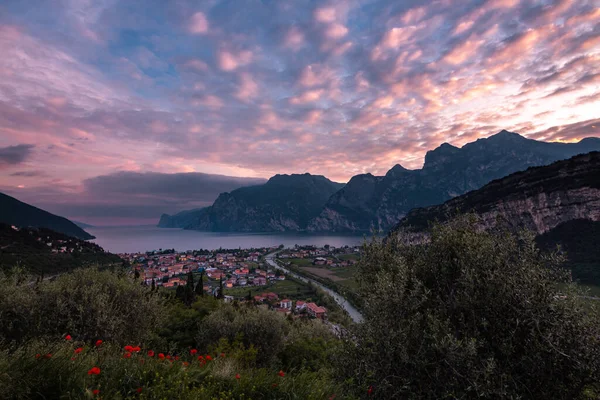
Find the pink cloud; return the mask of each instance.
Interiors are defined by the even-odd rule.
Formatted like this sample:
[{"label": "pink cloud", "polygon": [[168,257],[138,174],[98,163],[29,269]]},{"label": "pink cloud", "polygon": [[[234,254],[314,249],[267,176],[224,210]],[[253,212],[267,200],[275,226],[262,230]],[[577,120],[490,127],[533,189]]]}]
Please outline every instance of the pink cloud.
[{"label": "pink cloud", "polygon": [[239,82],[238,89],[236,93],[237,98],[243,101],[248,101],[257,96],[258,92],[258,84],[249,73],[243,73],[239,75]]},{"label": "pink cloud", "polygon": [[305,37],[303,32],[296,26],[292,26],[287,32],[284,37],[284,42],[283,40],[284,47],[297,51],[305,45]]},{"label": "pink cloud", "polygon": [[333,23],[329,25],[328,26],[325,32],[326,36],[331,39],[339,39],[343,37],[348,33],[348,29],[343,25],[339,23]]},{"label": "pink cloud", "polygon": [[323,23],[331,23],[335,21],[336,21],[336,9],[333,7],[323,7],[315,10],[314,15],[316,21]]},{"label": "pink cloud", "polygon": [[333,79],[334,75],[334,71],[325,66],[318,64],[312,64],[305,67],[301,72],[299,80],[299,84],[305,87],[310,87],[324,85],[328,83]]},{"label": "pink cloud", "polygon": [[232,71],[236,69],[241,66],[247,65],[252,61],[253,57],[253,53],[247,50],[241,51],[236,54],[227,50],[221,49],[217,55],[218,64],[221,70],[226,71]]},{"label": "pink cloud", "polygon": [[209,23],[204,13],[200,12],[195,12],[190,19],[188,27],[188,31],[193,34],[204,34],[208,32],[209,27]]},{"label": "pink cloud", "polygon": [[324,93],[324,89],[320,89],[316,90],[310,90],[306,91],[298,96],[293,97],[289,99],[290,104],[298,105],[299,104],[304,104],[314,102],[320,99]]}]

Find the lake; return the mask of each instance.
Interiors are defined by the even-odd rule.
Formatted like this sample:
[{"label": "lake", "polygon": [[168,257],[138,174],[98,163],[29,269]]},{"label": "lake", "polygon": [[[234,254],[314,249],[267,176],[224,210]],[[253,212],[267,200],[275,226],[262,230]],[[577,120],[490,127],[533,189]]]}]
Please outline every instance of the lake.
[{"label": "lake", "polygon": [[84,230],[97,237],[92,242],[96,243],[108,251],[114,253],[130,253],[173,248],[178,251],[182,251],[198,249],[205,249],[212,250],[222,248],[229,249],[238,248],[265,247],[278,246],[282,244],[286,247],[292,247],[296,244],[322,246],[328,244],[335,247],[359,245],[363,242],[364,237],[359,235],[283,233],[226,233],[204,232],[180,229],[160,228],[153,226],[131,226],[127,227],[98,227],[88,228]]}]

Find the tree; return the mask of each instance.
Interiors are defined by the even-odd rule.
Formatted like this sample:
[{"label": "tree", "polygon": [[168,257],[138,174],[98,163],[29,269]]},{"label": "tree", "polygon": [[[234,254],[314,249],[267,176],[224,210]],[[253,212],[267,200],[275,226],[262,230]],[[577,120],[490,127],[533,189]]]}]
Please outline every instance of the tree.
[{"label": "tree", "polygon": [[154,292],[156,288],[155,280],[153,279],[152,278],[151,287],[151,291]]},{"label": "tree", "polygon": [[195,290],[196,295],[201,296],[201,297],[204,296],[203,281],[204,271],[203,269],[200,273],[200,276],[199,281],[196,285]]},{"label": "tree", "polygon": [[567,281],[567,274],[557,268],[560,259],[553,255],[541,254],[535,247],[533,236],[525,233],[513,234],[506,231],[482,232],[466,217],[448,224],[436,226],[431,230],[428,243],[410,246],[402,235],[389,237],[385,242],[375,241],[364,245],[357,278],[364,303],[364,323],[354,328],[339,360],[340,377],[352,383],[360,394],[371,384],[376,398],[486,398],[575,399],[592,390],[600,376],[600,335],[598,314],[578,294],[578,289]]},{"label": "tree", "polygon": [[224,298],[223,287],[223,282],[222,275],[219,280],[219,286],[217,298],[219,299],[223,299]]}]

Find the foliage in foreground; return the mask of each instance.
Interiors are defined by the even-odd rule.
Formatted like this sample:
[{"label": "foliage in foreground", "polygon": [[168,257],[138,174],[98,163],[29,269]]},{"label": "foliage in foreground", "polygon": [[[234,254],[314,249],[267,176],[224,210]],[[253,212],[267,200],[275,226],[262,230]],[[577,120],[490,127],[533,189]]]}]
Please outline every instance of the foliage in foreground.
[{"label": "foliage in foreground", "polygon": [[377,398],[498,398],[559,399],[598,398],[594,388],[600,377],[600,319],[580,297],[574,285],[563,285],[560,293],[557,281],[566,280],[557,266],[560,260],[553,256],[540,255],[530,235],[515,236],[507,232],[480,232],[465,217],[450,224],[434,226],[429,243],[418,246],[404,246],[402,237],[392,237],[384,243],[373,242],[365,246],[359,270],[364,307],[365,324],[358,325],[340,358],[338,372],[348,385],[359,389],[372,384]]},{"label": "foliage in foreground", "polygon": [[97,346],[75,341],[33,342],[12,351],[0,352],[0,399],[47,399],[54,398],[87,399],[245,399],[329,399],[339,390],[326,373],[303,370],[292,371],[249,367],[254,362],[256,351],[244,348],[238,344],[226,344],[230,352],[217,352],[209,354],[199,354],[194,348],[179,354],[165,354],[151,349],[135,347],[117,347],[105,342]]}]

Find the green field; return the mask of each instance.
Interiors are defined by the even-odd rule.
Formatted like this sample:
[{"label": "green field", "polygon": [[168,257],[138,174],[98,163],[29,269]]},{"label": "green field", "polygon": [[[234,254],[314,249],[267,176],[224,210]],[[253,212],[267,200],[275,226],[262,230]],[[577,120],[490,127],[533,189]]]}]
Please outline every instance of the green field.
[{"label": "green field", "polygon": [[304,259],[298,258],[292,258],[288,259],[282,259],[283,262],[290,262],[297,266],[308,266],[312,265],[313,261],[312,259],[308,258]]},{"label": "green field", "polygon": [[280,298],[280,299],[287,298],[294,300],[303,300],[312,297],[315,293],[313,289],[306,285],[294,280],[287,279],[283,281],[276,281],[275,283],[264,286],[253,286],[225,289],[224,294],[240,298],[247,297],[249,292],[253,296],[261,294],[265,292],[272,292],[277,294]]},{"label": "green field", "polygon": [[359,255],[357,254],[342,254],[337,256],[340,260],[345,260],[343,261],[352,260],[357,260],[359,259]]}]

